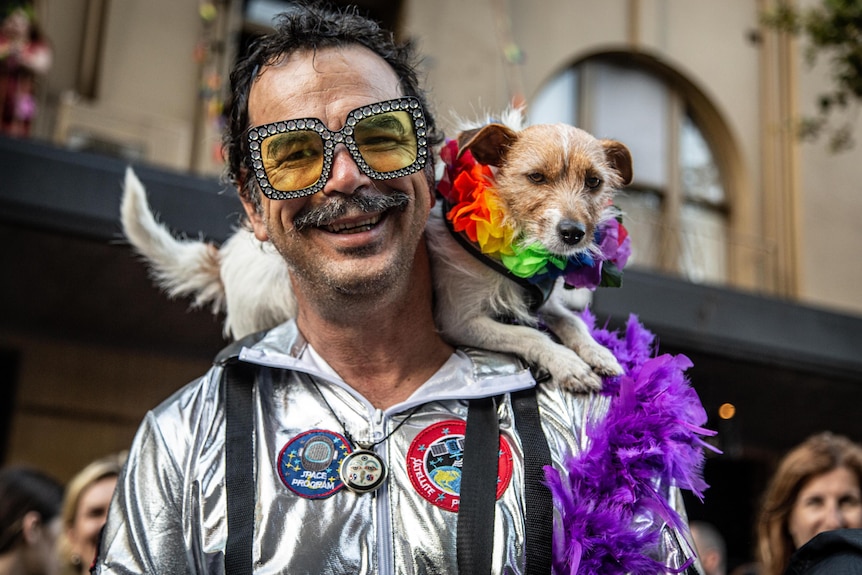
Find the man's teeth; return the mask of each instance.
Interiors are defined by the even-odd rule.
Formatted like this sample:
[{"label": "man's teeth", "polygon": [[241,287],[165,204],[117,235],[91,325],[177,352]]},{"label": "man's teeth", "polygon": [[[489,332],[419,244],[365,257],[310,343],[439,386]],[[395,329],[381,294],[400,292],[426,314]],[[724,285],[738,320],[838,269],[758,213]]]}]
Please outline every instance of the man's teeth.
[{"label": "man's teeth", "polygon": [[334,233],[347,233],[349,234],[362,232],[370,229],[381,220],[379,215],[361,221],[348,224],[336,224],[327,226],[327,231]]}]

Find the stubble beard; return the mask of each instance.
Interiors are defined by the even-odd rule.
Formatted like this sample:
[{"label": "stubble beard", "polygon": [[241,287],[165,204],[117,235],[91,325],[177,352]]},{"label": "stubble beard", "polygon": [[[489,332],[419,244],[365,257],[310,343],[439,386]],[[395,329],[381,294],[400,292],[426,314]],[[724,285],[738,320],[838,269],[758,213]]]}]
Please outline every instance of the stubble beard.
[{"label": "stubble beard", "polygon": [[359,248],[347,254],[353,258],[345,265],[322,262],[318,256],[303,252],[300,237],[311,228],[324,227],[349,212],[387,212],[384,218],[397,218],[409,208],[412,199],[402,191],[385,194],[372,192],[336,197],[324,204],[298,213],[293,220],[294,229],[289,231],[294,237],[270,235],[274,245],[288,264],[296,291],[305,294],[304,300],[317,308],[317,313],[343,322],[352,313],[362,313],[362,310],[396,301],[399,294],[408,289],[417,248],[424,229],[424,222],[404,222],[410,228],[406,234],[401,234],[399,250],[391,255],[388,264],[371,275],[363,265],[363,259],[377,251],[376,247]]}]

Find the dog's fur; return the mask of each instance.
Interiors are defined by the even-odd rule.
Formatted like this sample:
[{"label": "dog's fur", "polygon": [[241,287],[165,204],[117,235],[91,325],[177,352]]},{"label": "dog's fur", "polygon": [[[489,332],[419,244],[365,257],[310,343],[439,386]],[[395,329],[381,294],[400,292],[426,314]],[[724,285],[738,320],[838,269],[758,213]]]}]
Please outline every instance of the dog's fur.
[{"label": "dog's fur", "polygon": [[[605,219],[616,215],[610,203],[616,189],[631,182],[631,157],[625,146],[615,141],[597,139],[582,130],[561,124],[531,126],[523,130],[494,123],[460,133],[460,150],[471,150],[476,160],[496,167],[495,187],[516,229],[530,242],[538,241],[553,253],[565,257],[584,250],[595,250],[593,230]],[[619,374],[622,370],[612,354],[592,339],[583,321],[564,303],[569,291],[556,288],[536,316],[528,308],[525,289],[468,254],[447,230],[439,203],[425,228],[432,260],[437,324],[442,336],[452,343],[517,354],[530,363],[545,368],[562,386],[579,391],[601,387],[601,375]],[[259,242],[248,229],[239,229],[218,249],[199,240],[179,240],[157,222],[148,205],[144,188],[131,169],[127,170],[121,213],[124,230],[130,242],[148,261],[156,282],[172,297],[193,296],[195,307],[210,305],[213,312],[226,311],[224,332],[235,338],[280,324],[296,314],[296,305],[285,261],[270,245]],[[535,327],[540,320],[553,331],[565,347]],[[501,324],[497,317],[513,318],[522,325]],[[594,177],[601,183],[592,190],[585,182]]]},{"label": "dog's fur", "polygon": [[286,263],[270,243],[257,240],[249,229],[239,228],[219,248],[199,240],[177,239],[161,224],[157,221],[148,204],[144,187],[132,169],[128,168],[125,175],[124,192],[121,203],[121,221],[125,235],[133,246],[146,260],[156,283],[171,297],[193,297],[193,307],[210,307],[213,313],[225,312],[223,331],[225,336],[238,339],[261,330],[273,327],[295,316],[296,305]]}]

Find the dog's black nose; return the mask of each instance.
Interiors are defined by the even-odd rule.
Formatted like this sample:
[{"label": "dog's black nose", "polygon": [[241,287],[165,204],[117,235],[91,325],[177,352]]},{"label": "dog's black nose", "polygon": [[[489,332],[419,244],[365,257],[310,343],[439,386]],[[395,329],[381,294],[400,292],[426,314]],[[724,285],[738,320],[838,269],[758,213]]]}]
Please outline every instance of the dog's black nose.
[{"label": "dog's black nose", "polygon": [[571,245],[576,245],[583,239],[586,233],[586,230],[584,224],[567,219],[563,219],[558,225],[558,231],[564,243]]}]

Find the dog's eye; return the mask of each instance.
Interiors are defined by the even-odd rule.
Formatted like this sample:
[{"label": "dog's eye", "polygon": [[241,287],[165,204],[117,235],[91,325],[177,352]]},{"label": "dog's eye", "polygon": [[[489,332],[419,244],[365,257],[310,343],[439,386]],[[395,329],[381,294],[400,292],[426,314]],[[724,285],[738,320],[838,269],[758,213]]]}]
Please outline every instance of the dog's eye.
[{"label": "dog's eye", "polygon": [[535,172],[527,175],[528,179],[532,182],[538,184],[546,183],[546,179],[543,173]]},{"label": "dog's eye", "polygon": [[602,180],[596,177],[588,177],[585,181],[586,187],[593,190],[598,188],[602,184]]}]

